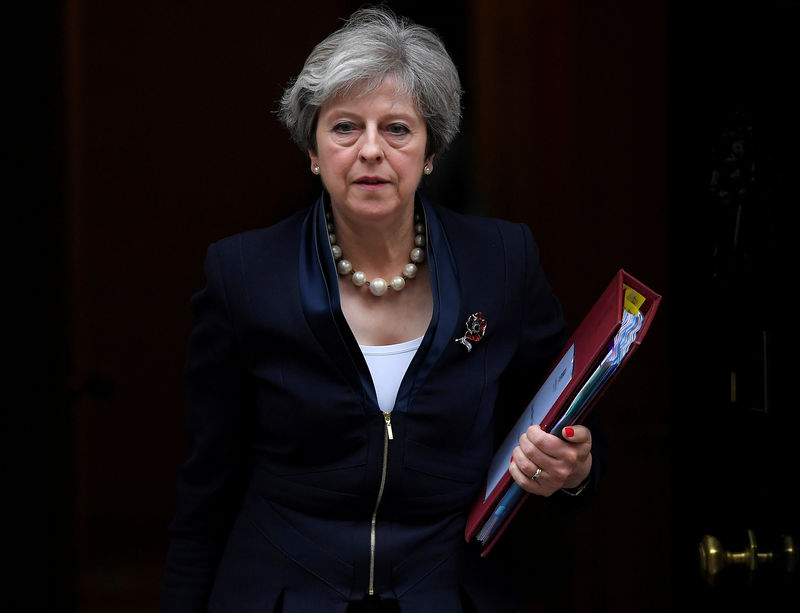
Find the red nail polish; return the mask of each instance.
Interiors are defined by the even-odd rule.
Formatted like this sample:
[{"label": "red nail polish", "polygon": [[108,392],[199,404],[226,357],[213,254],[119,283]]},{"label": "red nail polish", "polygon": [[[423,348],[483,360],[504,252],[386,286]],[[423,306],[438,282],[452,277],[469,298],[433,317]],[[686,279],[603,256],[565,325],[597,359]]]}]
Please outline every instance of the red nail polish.
[{"label": "red nail polish", "polygon": [[564,433],[566,437],[570,438],[574,436],[574,429],[570,427],[566,427]]}]

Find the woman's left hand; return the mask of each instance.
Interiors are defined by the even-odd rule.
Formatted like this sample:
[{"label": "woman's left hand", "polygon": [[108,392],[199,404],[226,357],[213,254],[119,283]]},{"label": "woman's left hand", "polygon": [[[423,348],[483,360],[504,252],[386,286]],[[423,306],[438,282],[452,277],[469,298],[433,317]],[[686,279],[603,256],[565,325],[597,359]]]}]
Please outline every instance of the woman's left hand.
[{"label": "woman's left hand", "polygon": [[513,451],[509,472],[514,480],[528,493],[544,496],[549,496],[563,488],[574,488],[580,485],[590,474],[592,463],[592,437],[588,428],[578,425],[564,428],[562,432],[564,439],[542,431],[539,425],[529,427],[520,438],[519,444]]}]

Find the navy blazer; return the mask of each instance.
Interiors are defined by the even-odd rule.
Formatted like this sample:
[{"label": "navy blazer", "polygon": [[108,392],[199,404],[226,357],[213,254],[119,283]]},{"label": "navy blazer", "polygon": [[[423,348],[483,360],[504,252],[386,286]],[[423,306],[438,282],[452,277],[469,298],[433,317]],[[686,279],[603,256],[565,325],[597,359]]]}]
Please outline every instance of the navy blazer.
[{"label": "navy blazer", "polygon": [[[431,282],[434,305],[431,323],[400,387],[391,418],[393,439],[389,440],[368,367],[340,309],[337,275],[326,228],[324,200],[272,227],[232,236],[209,247],[205,267],[207,286],[191,299],[197,322],[191,336],[185,370],[189,456],[181,468],[162,601],[162,612],[270,612],[282,596],[285,612],[345,612],[349,601],[363,598],[367,592],[398,600],[403,611],[461,612],[459,591],[467,593],[479,610],[499,611],[504,589],[480,565],[489,565],[463,542],[466,513],[483,483],[493,450],[495,411],[517,416],[523,404],[495,406],[503,385],[533,392],[565,339],[562,312],[540,267],[537,248],[527,226],[494,219],[463,216],[418,198],[427,227],[427,262],[414,282]],[[482,311],[487,321],[486,336],[469,351],[454,339],[463,336],[468,315]]]}]

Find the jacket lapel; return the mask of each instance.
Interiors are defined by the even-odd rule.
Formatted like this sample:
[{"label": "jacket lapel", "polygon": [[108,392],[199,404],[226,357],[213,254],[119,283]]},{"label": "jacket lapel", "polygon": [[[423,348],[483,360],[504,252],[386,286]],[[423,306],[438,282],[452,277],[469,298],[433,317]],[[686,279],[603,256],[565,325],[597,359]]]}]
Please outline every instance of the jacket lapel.
[{"label": "jacket lapel", "polygon": [[457,267],[441,221],[434,208],[422,195],[418,194],[418,201],[425,216],[427,255],[430,280],[433,296],[433,312],[432,319],[421,345],[404,378],[399,390],[395,407],[398,411],[406,411],[411,400],[423,384],[449,344],[454,340],[461,308],[460,284]]},{"label": "jacket lapel", "polygon": [[307,323],[318,342],[330,355],[331,361],[354,390],[362,394],[362,402],[368,402],[377,407],[377,400],[369,371],[363,356],[342,312],[338,287],[338,277],[330,245],[325,214],[324,193],[311,208],[303,223],[299,256],[299,279],[301,303]]}]

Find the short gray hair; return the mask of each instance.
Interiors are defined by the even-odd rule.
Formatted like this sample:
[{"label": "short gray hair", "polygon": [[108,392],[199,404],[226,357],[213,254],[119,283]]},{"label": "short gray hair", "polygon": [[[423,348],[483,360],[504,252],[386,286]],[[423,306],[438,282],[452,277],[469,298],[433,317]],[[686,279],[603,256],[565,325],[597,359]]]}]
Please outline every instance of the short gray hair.
[{"label": "short gray hair", "polygon": [[396,16],[386,8],[361,8],[352,14],[344,26],[316,45],[306,61],[301,72],[287,87],[280,102],[279,117],[289,130],[293,139],[303,151],[316,151],[316,124],[321,107],[337,96],[349,93],[356,86],[362,93],[368,93],[379,87],[386,75],[394,75],[400,92],[411,96],[426,123],[427,139],[426,155],[439,153],[450,144],[458,132],[461,115],[461,84],[457,70],[441,39],[430,29]]}]

